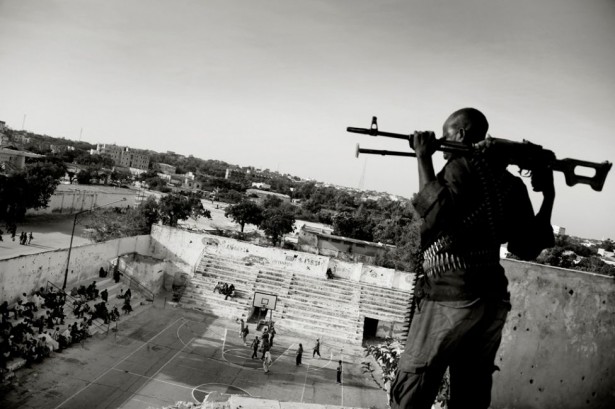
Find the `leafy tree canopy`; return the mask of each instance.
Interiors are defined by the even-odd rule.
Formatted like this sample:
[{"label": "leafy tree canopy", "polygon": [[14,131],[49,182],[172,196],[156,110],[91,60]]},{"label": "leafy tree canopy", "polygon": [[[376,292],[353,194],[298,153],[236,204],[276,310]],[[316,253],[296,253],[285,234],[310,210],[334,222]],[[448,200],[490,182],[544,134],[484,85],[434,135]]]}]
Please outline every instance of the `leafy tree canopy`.
[{"label": "leafy tree canopy", "polygon": [[191,217],[195,219],[202,217],[211,218],[211,214],[209,210],[204,209],[200,199],[195,196],[186,196],[176,193],[172,193],[165,196],[160,199],[159,208],[160,216],[162,223],[176,228],[178,221],[187,219]]},{"label": "leafy tree canopy", "polygon": [[243,233],[245,224],[250,224],[258,226],[263,221],[263,209],[256,203],[250,200],[244,200],[237,204],[229,206],[225,209],[225,216],[234,222],[240,224],[242,234]]},{"label": "leafy tree canopy", "polygon": [[279,244],[283,235],[294,231],[294,226],[295,220],[294,211],[290,205],[288,206],[283,206],[266,209],[263,213],[263,220],[260,225],[260,227],[270,239],[274,246]]},{"label": "leafy tree canopy", "polygon": [[25,214],[28,209],[37,209],[46,207],[51,196],[55,190],[59,183],[60,178],[64,175],[66,168],[63,164],[46,161],[39,161],[27,164],[25,170],[8,175],[0,175],[0,218],[10,230],[18,222],[24,219]]}]

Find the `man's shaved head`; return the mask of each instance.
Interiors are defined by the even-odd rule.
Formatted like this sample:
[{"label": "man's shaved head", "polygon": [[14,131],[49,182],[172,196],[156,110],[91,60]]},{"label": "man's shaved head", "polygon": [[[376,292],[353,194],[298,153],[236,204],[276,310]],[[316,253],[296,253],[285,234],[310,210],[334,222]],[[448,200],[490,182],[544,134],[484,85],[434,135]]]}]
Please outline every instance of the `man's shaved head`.
[{"label": "man's shaved head", "polygon": [[488,122],[484,114],[475,108],[463,108],[451,114],[444,124],[444,128],[445,134],[453,134],[462,129],[463,129],[462,133],[465,134],[463,142],[466,143],[476,143],[482,140],[486,137],[489,126]]}]

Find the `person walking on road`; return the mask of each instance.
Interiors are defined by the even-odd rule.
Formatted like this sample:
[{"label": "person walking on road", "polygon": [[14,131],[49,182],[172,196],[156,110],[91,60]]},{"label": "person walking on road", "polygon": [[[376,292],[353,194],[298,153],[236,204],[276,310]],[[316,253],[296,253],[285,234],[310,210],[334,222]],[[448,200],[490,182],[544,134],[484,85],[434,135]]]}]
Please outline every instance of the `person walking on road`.
[{"label": "person walking on road", "polygon": [[265,358],[266,353],[270,350],[270,346],[268,340],[268,339],[263,336],[262,339],[262,353],[261,360],[264,360]]},{"label": "person walking on road", "polygon": [[29,245],[33,239],[33,234],[31,231],[28,236],[28,240],[27,244]]},{"label": "person walking on road", "polygon": [[256,336],[251,345],[251,346],[253,349],[252,359],[257,358],[258,358],[258,349],[260,342],[258,336]]},{"label": "person walking on road", "polygon": [[276,331],[272,323],[270,327],[269,335],[270,333],[269,340],[269,346],[272,347],[273,347],[273,341],[276,334]]},{"label": "person walking on road", "polygon": [[247,325],[243,328],[241,336],[242,338],[242,340],[245,346],[247,337],[249,334],[249,329]]},{"label": "person walking on road", "polygon": [[342,361],[340,360],[338,361],[337,374],[337,381],[335,381],[339,384],[341,384],[342,368]]},{"label": "person walking on road", "polygon": [[316,344],[314,345],[313,352],[313,358],[316,354],[320,357],[318,358],[321,358],[320,349],[320,341],[318,337],[316,340]]},{"label": "person walking on road", "polygon": [[263,362],[263,368],[265,373],[267,374],[270,372],[269,369],[270,365],[271,367],[272,361],[271,354],[269,350],[266,351]]},{"label": "person walking on road", "polygon": [[302,361],[303,347],[301,343],[300,342],[299,347],[297,350],[296,357],[296,364],[297,366],[301,365]]},{"label": "person walking on road", "polygon": [[242,317],[240,320],[240,329],[239,336],[242,337],[243,337],[244,330],[245,324],[244,320],[243,319]]}]

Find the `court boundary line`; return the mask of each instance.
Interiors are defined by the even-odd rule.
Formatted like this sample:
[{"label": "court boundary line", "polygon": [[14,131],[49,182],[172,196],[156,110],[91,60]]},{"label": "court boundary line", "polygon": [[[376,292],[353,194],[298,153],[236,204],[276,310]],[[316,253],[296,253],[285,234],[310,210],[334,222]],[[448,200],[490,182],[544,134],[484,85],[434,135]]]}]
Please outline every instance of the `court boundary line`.
[{"label": "court boundary line", "polygon": [[[213,391],[204,391],[197,388],[200,386],[213,385],[217,385],[230,386],[230,387],[238,389],[242,391],[249,397],[253,397],[254,396],[244,389],[231,384],[212,382],[209,383],[201,384],[194,388],[192,392],[192,397],[195,402],[200,403],[205,403]],[[194,395],[194,391],[197,391],[205,393],[206,395],[203,401],[204,402],[198,402],[198,400]],[[223,395],[227,395],[232,396],[235,394],[221,394]]]},{"label": "court boundary line", "polygon": [[205,393],[209,393],[206,391],[201,390],[194,386],[187,386],[164,380],[155,378],[148,376],[135,373],[127,370],[123,370],[115,368],[112,369],[112,370],[143,378],[153,381],[159,382],[185,389],[194,390]]},{"label": "court boundary line", "polygon": [[[162,370],[164,368],[180,354],[194,339],[194,336],[189,342],[188,344],[185,344],[169,359],[153,374],[150,376],[150,380],[156,379],[154,377],[158,375]],[[131,396],[126,401],[130,401],[133,397],[137,395],[137,391],[131,394]],[[181,324],[183,325],[185,322]]]},{"label": "court boundary line", "polygon": [[278,359],[282,357],[287,352],[296,344],[294,343],[293,343],[282,353],[272,362],[271,366],[276,363]]},{"label": "court boundary line", "polygon": [[183,317],[179,317],[178,319],[174,321],[151,338],[138,347],[105,371],[95,378],[82,388],[66,399],[53,409],[58,409],[79,394],[95,383],[101,378],[107,374],[112,370],[116,369],[117,366],[133,355],[142,348],[174,325],[179,321],[183,319]]},{"label": "court boundary line", "polygon": [[308,362],[305,374],[304,382],[301,397],[300,403],[303,403],[305,390],[306,388],[307,381],[309,370],[309,364]]}]

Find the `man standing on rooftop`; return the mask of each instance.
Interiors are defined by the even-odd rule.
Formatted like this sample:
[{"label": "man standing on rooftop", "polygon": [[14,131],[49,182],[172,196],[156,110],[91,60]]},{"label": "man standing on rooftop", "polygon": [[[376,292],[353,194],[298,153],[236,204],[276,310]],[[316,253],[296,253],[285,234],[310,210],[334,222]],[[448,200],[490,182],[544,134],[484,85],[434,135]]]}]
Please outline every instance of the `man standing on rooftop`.
[{"label": "man standing on rooftop", "polygon": [[400,359],[397,374],[390,391],[392,409],[428,409],[433,404],[446,368],[450,370],[450,408],[488,409],[491,399],[492,374],[495,369],[494,360],[501,341],[501,334],[510,306],[507,280],[499,260],[499,245],[508,242],[509,251],[526,260],[535,258],[542,249],[553,246],[554,238],[550,221],[555,195],[552,171],[546,168],[532,173],[533,190],[543,193],[543,203],[535,216],[524,182],[506,171],[507,163],[497,155],[487,135],[488,125],[486,117],[476,109],[466,108],[455,112],[444,122],[443,135],[446,140],[476,147],[472,153],[464,156],[445,154],[446,164],[439,174],[435,174],[432,157],[438,145],[434,132],[414,132],[409,141],[417,156],[420,190],[414,201],[415,208],[423,220],[421,228],[421,275],[415,289],[416,312],[409,330],[407,345]]}]

